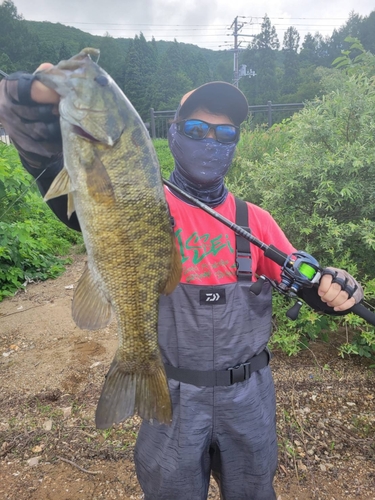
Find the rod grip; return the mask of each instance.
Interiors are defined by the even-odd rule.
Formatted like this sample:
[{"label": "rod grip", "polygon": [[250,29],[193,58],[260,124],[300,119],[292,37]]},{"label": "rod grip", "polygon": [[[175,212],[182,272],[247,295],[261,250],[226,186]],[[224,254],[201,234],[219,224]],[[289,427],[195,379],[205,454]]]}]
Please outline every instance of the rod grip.
[{"label": "rod grip", "polygon": [[284,266],[286,260],[288,256],[288,255],[281,251],[276,247],[273,245],[269,245],[267,249],[264,251],[264,255],[281,266]]},{"label": "rod grip", "polygon": [[353,306],[349,311],[354,313],[365,320],[372,325],[375,326],[375,314],[364,306],[362,303],[358,303]]}]

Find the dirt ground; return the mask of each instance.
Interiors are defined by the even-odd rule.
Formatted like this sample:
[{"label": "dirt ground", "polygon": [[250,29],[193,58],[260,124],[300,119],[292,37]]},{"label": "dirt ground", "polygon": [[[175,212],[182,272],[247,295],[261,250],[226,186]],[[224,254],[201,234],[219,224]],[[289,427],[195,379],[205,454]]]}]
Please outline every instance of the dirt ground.
[{"label": "dirt ground", "polygon": [[[70,305],[76,283],[82,272],[85,261],[85,255],[74,255],[73,262],[59,279],[27,285],[26,289],[0,304],[0,499],[14,500],[141,499],[142,495],[135,473],[132,456],[139,423],[139,418],[130,419],[110,430],[97,431],[94,424],[94,414],[103,381],[117,345],[115,324],[96,332],[82,331],[71,320]],[[354,358],[343,360],[337,356],[337,347],[343,340],[337,337],[327,344],[317,342],[296,357],[289,358],[277,352],[272,362],[277,392],[279,448],[279,464],[275,485],[279,499],[304,500],[375,499],[375,372],[368,361]],[[212,480],[208,497],[212,500],[220,500],[216,485]]]}]

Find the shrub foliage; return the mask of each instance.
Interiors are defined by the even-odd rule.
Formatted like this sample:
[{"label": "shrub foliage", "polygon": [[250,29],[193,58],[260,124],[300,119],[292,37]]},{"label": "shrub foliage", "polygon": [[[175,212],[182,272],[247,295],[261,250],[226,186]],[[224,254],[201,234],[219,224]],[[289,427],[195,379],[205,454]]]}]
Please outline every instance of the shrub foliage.
[{"label": "shrub foliage", "polygon": [[0,142],[0,300],[13,294],[19,288],[34,280],[42,280],[56,277],[64,271],[64,264],[69,261],[60,257],[68,252],[71,245],[78,242],[81,238],[79,234],[65,227],[54,215],[42,199],[35,185],[34,181],[21,165],[15,148]]},{"label": "shrub foliage", "polygon": [[[228,180],[233,191],[242,195],[248,200],[259,204],[272,213],[294,246],[315,256],[322,266],[332,266],[346,269],[364,284],[367,299],[374,299],[375,285],[375,56],[365,52],[357,41],[353,40],[352,49],[336,60],[341,69],[322,70],[323,97],[308,103],[305,108],[291,119],[266,131],[259,129],[252,133],[244,130],[233,170]],[[296,352],[308,338],[315,338],[320,331],[327,332],[342,326],[350,329],[350,335],[346,335],[339,353],[354,353],[369,357],[375,355],[375,333],[373,328],[356,316],[350,314],[339,320],[325,317],[305,309],[296,323],[285,323],[279,297],[275,302],[275,311],[277,327],[273,339],[274,343],[291,353]],[[352,57],[354,50],[358,56]]]}]

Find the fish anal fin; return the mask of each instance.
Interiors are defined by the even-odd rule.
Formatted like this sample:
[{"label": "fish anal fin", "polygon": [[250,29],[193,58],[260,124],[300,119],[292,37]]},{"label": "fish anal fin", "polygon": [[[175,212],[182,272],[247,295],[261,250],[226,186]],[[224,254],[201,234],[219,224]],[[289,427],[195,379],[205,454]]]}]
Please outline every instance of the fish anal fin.
[{"label": "fish anal fin", "polygon": [[125,363],[120,361],[115,357],[106,378],[98,404],[95,417],[96,427],[99,429],[106,429],[110,427],[115,423],[119,423],[130,417],[136,413],[142,418],[146,420],[157,420],[159,423],[170,424],[172,419],[172,407],[169,390],[164,368],[161,359],[155,359],[152,363],[152,369],[134,372],[124,369]]},{"label": "fish anal fin", "polygon": [[161,292],[167,295],[171,293],[176,287],[179,283],[181,278],[182,270],[181,256],[173,240],[172,259],[171,271],[167,281],[164,290]]},{"label": "fish anal fin", "polygon": [[67,169],[63,168],[55,178],[43,199],[46,201],[69,193],[72,191],[71,182]]},{"label": "fish anal fin", "polygon": [[108,325],[111,319],[112,311],[112,307],[109,301],[104,296],[102,292],[95,283],[88,267],[86,267],[84,272],[79,281],[73,297],[72,306],[72,317],[77,326],[82,329],[95,330],[103,328]]}]

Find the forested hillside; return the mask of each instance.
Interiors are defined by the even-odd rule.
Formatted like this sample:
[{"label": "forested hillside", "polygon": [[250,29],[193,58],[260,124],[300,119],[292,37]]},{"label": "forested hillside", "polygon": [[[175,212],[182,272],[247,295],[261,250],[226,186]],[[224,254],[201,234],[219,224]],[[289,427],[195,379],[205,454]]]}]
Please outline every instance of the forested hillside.
[{"label": "forested hillside", "polygon": [[[93,46],[101,50],[100,65],[109,72],[130,99],[144,120],[148,120],[150,107],[159,110],[176,108],[181,95],[192,88],[208,81],[221,80],[233,82],[233,51],[215,51],[184,43],[146,40],[142,33],[131,39],[95,36],[75,28],[48,22],[26,21],[11,0],[4,0],[0,6],[0,69],[7,73],[19,70],[33,71],[43,60],[56,63],[73,55],[86,46]],[[375,10],[368,16],[362,17],[353,12],[345,24],[328,38],[318,33],[308,33],[302,40],[296,28],[290,25],[283,40],[279,40],[271,21],[265,14],[260,33],[254,37],[248,47],[239,53],[239,65],[245,65],[257,74],[251,78],[240,78],[239,86],[248,98],[250,105],[264,104],[270,101],[283,103],[310,100],[320,93],[320,73],[315,71],[317,67],[330,67],[332,62],[349,46],[344,40],[349,35],[360,40],[365,50],[375,53]]]}]

